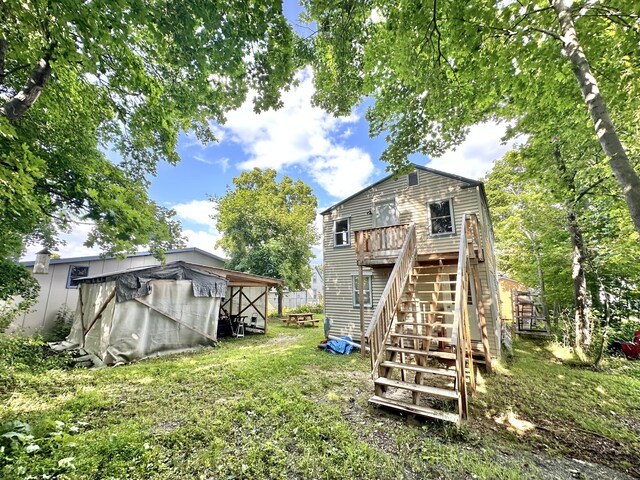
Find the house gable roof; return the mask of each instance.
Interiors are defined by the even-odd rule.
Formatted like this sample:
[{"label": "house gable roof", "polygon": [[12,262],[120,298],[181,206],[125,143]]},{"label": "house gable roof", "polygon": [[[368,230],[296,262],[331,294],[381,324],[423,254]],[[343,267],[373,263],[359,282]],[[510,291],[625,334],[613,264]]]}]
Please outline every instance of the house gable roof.
[{"label": "house gable roof", "polygon": [[[411,163],[411,165],[417,170],[419,170],[444,177],[456,180],[465,183],[470,187],[480,186],[484,197],[484,192],[483,183],[479,181],[448,173]],[[320,213],[323,215],[328,214],[336,208],[376,186],[394,177],[395,174],[390,174],[350,196],[335,204]]]}]

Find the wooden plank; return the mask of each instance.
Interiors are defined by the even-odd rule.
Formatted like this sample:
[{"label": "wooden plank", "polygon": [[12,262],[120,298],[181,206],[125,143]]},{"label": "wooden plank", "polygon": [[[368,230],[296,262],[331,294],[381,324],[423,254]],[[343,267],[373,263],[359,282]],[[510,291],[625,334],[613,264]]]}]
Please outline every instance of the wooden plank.
[{"label": "wooden plank", "polygon": [[384,406],[403,411],[407,413],[419,415],[455,423],[460,423],[460,418],[457,414],[434,409],[427,407],[410,404],[391,399],[376,395],[370,398],[368,402],[383,406]]},{"label": "wooden plank", "polygon": [[[365,332],[364,309],[364,297],[363,299],[364,291],[364,280],[363,267],[361,264],[359,267],[359,274],[358,278],[359,286],[359,311],[360,333],[360,341],[363,345],[365,341]],[[363,357],[366,356],[366,350],[361,348],[361,354]],[[372,282],[372,278],[370,277],[369,281]]]},{"label": "wooden plank", "polygon": [[479,269],[477,265],[473,265],[471,268],[476,294],[477,311],[481,330],[483,347],[485,355],[486,367],[488,372],[491,373],[492,371],[491,355],[488,336],[487,326],[484,308],[483,295],[479,273]]},{"label": "wooden plank", "polygon": [[152,310],[171,320],[204,337],[216,343],[217,343],[217,339],[205,333],[181,320],[176,318],[152,305],[138,297],[133,299],[139,303],[146,306]]},{"label": "wooden plank", "polygon": [[[436,341],[440,343],[451,343],[451,338],[446,337],[430,336],[410,334],[401,334],[391,333],[390,336],[394,338],[400,338],[411,339],[422,340],[430,342],[435,342]],[[425,326],[429,326],[427,323]]]},{"label": "wooden plank", "polygon": [[265,298],[264,317],[263,315],[264,321],[264,330],[265,336],[267,332],[268,318],[268,291],[269,287],[267,285],[264,292]]},{"label": "wooden plank", "polygon": [[84,346],[84,341],[88,333],[92,328],[104,312],[108,305],[114,298],[116,294],[116,289],[114,288],[100,307],[97,313],[86,329],[83,333],[83,348]]},{"label": "wooden plank", "polygon": [[459,395],[458,392],[449,389],[416,384],[394,380],[384,377],[379,377],[373,381],[379,385],[387,387],[397,388],[422,393],[432,396],[445,399],[457,399]]},{"label": "wooden plank", "polygon": [[418,365],[402,363],[398,362],[386,361],[381,363],[381,366],[388,368],[395,368],[413,371],[420,372],[428,374],[439,375],[456,378],[456,374],[455,370],[442,368],[428,367]]},{"label": "wooden plank", "polygon": [[445,359],[449,359],[453,360],[456,359],[456,354],[451,352],[431,351],[412,349],[397,347],[392,345],[388,345],[385,350],[397,352],[403,352],[408,354],[428,356]]}]

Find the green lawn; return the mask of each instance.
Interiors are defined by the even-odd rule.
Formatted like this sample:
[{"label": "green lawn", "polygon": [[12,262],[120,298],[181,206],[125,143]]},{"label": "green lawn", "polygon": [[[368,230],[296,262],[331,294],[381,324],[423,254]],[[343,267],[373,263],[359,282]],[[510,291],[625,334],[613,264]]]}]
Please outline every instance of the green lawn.
[{"label": "green lawn", "polygon": [[217,348],[139,362],[128,366],[95,370],[12,370],[14,385],[9,389],[0,389],[0,420],[26,422],[32,430],[24,433],[16,423],[11,430],[34,437],[4,437],[5,451],[0,454],[1,478],[150,478],[248,479],[335,478],[562,478],[549,475],[568,470],[564,463],[575,457],[603,464],[622,472],[640,474],[640,398],[640,365],[612,365],[604,373],[564,364],[561,352],[528,341],[516,344],[514,358],[505,361],[497,374],[481,379],[478,395],[472,402],[472,418],[462,429],[446,424],[404,417],[368,406],[367,401],[373,390],[368,373],[369,361],[358,354],[334,356],[315,348],[323,336],[322,327],[286,327],[272,320],[268,335],[223,340]]}]

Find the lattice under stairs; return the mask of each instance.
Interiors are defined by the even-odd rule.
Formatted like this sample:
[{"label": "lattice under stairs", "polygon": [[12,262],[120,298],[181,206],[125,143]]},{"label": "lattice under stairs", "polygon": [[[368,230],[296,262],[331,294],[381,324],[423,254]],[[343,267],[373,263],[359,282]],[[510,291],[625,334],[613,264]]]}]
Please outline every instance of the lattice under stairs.
[{"label": "lattice under stairs", "polygon": [[384,359],[379,365],[377,375],[374,379],[376,393],[369,402],[411,413],[458,423],[466,416],[466,384],[459,385],[456,367],[460,362],[455,349],[451,347],[455,298],[455,279],[451,279],[456,273],[456,265],[433,265],[429,266],[414,266],[396,312],[396,319],[384,345]]}]

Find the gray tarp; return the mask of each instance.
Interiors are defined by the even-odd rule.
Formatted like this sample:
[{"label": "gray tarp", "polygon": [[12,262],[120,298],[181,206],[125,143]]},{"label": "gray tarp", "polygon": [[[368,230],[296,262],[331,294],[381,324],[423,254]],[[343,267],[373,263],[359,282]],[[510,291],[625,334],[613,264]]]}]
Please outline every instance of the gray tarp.
[{"label": "gray tarp", "polygon": [[99,283],[107,281],[115,281],[116,287],[116,302],[121,303],[139,297],[145,297],[151,293],[151,280],[188,280],[192,282],[193,293],[194,297],[225,297],[228,280],[215,274],[198,270],[182,262],[176,262],[169,265],[145,268],[123,273],[114,274],[88,280],[87,283]]}]

